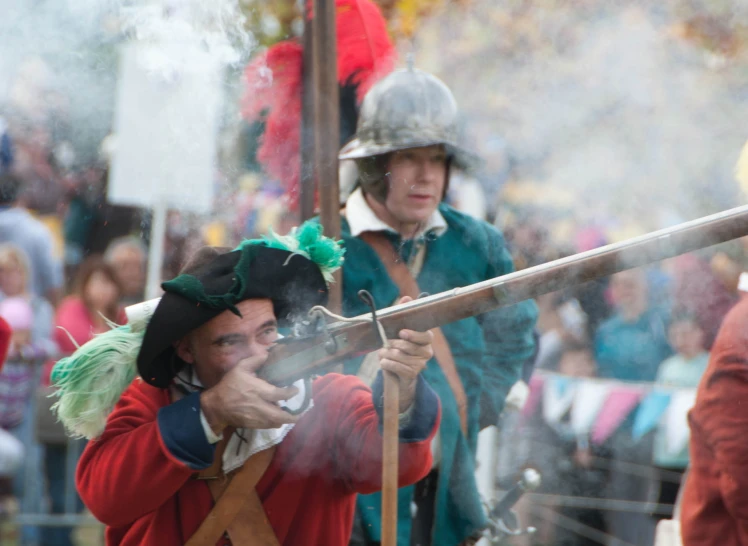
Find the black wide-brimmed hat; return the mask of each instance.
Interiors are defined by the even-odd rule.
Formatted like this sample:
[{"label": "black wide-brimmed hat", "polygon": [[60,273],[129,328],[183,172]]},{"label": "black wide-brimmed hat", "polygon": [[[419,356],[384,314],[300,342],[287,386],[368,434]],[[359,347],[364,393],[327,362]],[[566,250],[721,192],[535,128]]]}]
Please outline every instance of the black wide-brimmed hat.
[{"label": "black wide-brimmed hat", "polygon": [[233,251],[208,247],[201,249],[176,278],[162,284],[164,293],[147,327],[137,359],[138,372],[144,381],[156,387],[165,388],[184,364],[175,353],[174,344],[190,332],[224,312],[229,311],[241,316],[236,306],[239,302],[250,299],[271,299],[279,325],[286,325],[293,319],[316,305],[325,305],[328,297],[328,283],[332,278],[332,274],[342,263],[343,250],[339,243],[321,235],[321,225],[308,224],[286,236],[279,236],[272,233],[263,239],[246,241]]}]

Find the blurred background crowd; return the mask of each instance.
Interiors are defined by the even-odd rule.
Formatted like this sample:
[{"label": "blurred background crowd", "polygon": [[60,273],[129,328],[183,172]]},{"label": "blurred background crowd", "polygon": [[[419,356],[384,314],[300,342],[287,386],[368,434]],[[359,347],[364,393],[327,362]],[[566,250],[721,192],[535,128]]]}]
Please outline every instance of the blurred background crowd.
[{"label": "blurred background crowd", "polygon": [[[455,173],[447,200],[457,208],[495,224],[505,235],[519,270],[734,206],[742,201],[732,173],[746,136],[748,69],[748,7],[738,0],[677,0],[617,3],[588,0],[430,2],[382,0],[380,4],[404,53],[414,51],[419,67],[437,73],[453,90],[465,113],[465,138],[487,162],[476,177]],[[0,315],[14,327],[13,347],[0,375],[0,426],[25,447],[23,460],[0,469],[1,509],[7,513],[77,513],[82,508],[65,492],[79,444],[67,441],[49,414],[48,386],[51,363],[123,319],[124,306],[144,300],[151,219],[150,211],[107,202],[109,158],[117,139],[109,127],[116,64],[106,46],[79,49],[98,85],[95,104],[76,91],[89,82],[59,74],[70,60],[41,46],[19,50],[18,63],[0,63],[0,210]],[[748,267],[748,245],[735,241],[539,298],[538,351],[534,369],[563,375],[690,388],[697,385],[722,318],[738,299],[739,274]],[[651,544],[654,521],[666,514],[651,507],[672,503],[688,457],[667,455],[658,448],[657,431],[634,443],[625,424],[602,446],[569,432],[567,414],[552,425],[534,414],[519,425],[523,441],[505,455],[504,467],[536,466],[543,474],[552,517],[526,517],[541,529],[534,539],[540,544]],[[215,213],[203,216],[172,210],[168,214],[162,278],[174,277],[186,256],[202,244],[231,244],[274,228],[283,234],[300,220],[284,195],[284,184],[263,172],[256,159],[257,140],[249,123],[228,114],[221,133],[220,169],[215,173]],[[300,32],[294,1],[270,3],[242,2],[259,48]],[[27,526],[23,530],[0,525],[0,543],[64,545],[80,539],[67,525]],[[595,502],[563,504],[568,499],[605,498],[639,503],[616,509]],[[575,528],[566,519],[581,522],[586,529]]]}]

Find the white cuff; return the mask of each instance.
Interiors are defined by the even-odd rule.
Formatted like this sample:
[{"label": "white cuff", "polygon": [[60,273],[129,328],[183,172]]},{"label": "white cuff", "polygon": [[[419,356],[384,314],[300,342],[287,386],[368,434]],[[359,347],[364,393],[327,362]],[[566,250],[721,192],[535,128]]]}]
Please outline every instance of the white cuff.
[{"label": "white cuff", "polygon": [[415,400],[414,401],[407,410],[399,414],[398,418],[399,420],[399,428],[403,428],[407,426],[411,419],[413,412],[414,412]]},{"label": "white cuff", "polygon": [[217,443],[223,439],[223,434],[216,435],[209,424],[202,410],[200,412],[200,418],[201,422],[207,441],[211,444]]}]

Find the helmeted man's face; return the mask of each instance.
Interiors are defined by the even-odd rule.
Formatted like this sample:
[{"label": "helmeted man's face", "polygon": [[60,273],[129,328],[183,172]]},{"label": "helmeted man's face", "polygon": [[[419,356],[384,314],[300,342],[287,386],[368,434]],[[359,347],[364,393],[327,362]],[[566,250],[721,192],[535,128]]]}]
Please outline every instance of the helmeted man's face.
[{"label": "helmeted man's face", "polygon": [[199,379],[206,388],[210,388],[219,382],[222,377],[244,359],[265,354],[278,338],[278,327],[271,300],[267,299],[251,299],[240,302],[237,307],[242,315],[241,319],[229,310],[224,312],[190,333],[177,344],[177,354],[186,362],[193,365]]},{"label": "helmeted man's face", "polygon": [[442,200],[446,182],[447,170],[447,156],[443,146],[436,145],[427,147],[409,149],[395,152],[391,156],[388,163],[386,177],[389,185],[385,205],[388,212],[401,224],[419,224],[427,221]]}]

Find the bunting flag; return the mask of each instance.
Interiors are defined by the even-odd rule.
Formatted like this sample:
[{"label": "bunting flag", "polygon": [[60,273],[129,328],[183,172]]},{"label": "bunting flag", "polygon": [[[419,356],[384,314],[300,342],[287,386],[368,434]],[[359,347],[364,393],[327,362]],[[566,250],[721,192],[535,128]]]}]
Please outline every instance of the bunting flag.
[{"label": "bunting flag", "polygon": [[544,376],[539,374],[535,374],[530,378],[529,389],[529,394],[522,409],[522,418],[525,419],[532,415],[536,412],[542,398],[543,394]]},{"label": "bunting flag", "polygon": [[573,404],[578,383],[571,378],[559,375],[546,380],[543,391],[543,415],[545,420],[550,424],[554,424],[560,421],[563,416],[569,411]]},{"label": "bunting flag", "polygon": [[609,389],[609,395],[598,414],[598,418],[593,427],[591,437],[592,442],[599,445],[608,440],[634,409],[638,404],[642,396],[642,391],[640,388],[625,386],[620,386]]},{"label": "bunting flag", "polygon": [[638,441],[657,426],[668,407],[671,400],[671,393],[666,391],[658,390],[653,390],[643,399],[636,414],[632,434],[634,441]]},{"label": "bunting flag", "polygon": [[666,413],[662,424],[665,432],[665,450],[667,455],[676,455],[682,452],[686,447],[690,438],[687,416],[689,411],[694,405],[696,398],[696,389],[691,389],[687,390],[680,390],[673,393],[670,404]]},{"label": "bunting flag", "polygon": [[589,434],[592,427],[601,410],[609,396],[611,386],[608,384],[598,384],[591,382],[581,382],[576,389],[574,402],[571,411],[571,425],[574,432],[578,435]]},{"label": "bunting flag", "polygon": [[569,414],[571,427],[576,435],[589,434],[590,440],[597,445],[604,443],[619,429],[629,416],[633,416],[632,441],[638,441],[657,428],[665,439],[663,443],[670,454],[679,454],[687,445],[690,435],[687,419],[688,412],[695,404],[696,388],[668,387],[651,383],[635,383],[604,379],[571,377],[543,371],[534,373],[529,385],[530,393],[522,411],[523,421],[536,414],[542,405],[542,418],[550,425],[558,423],[565,415]]}]

